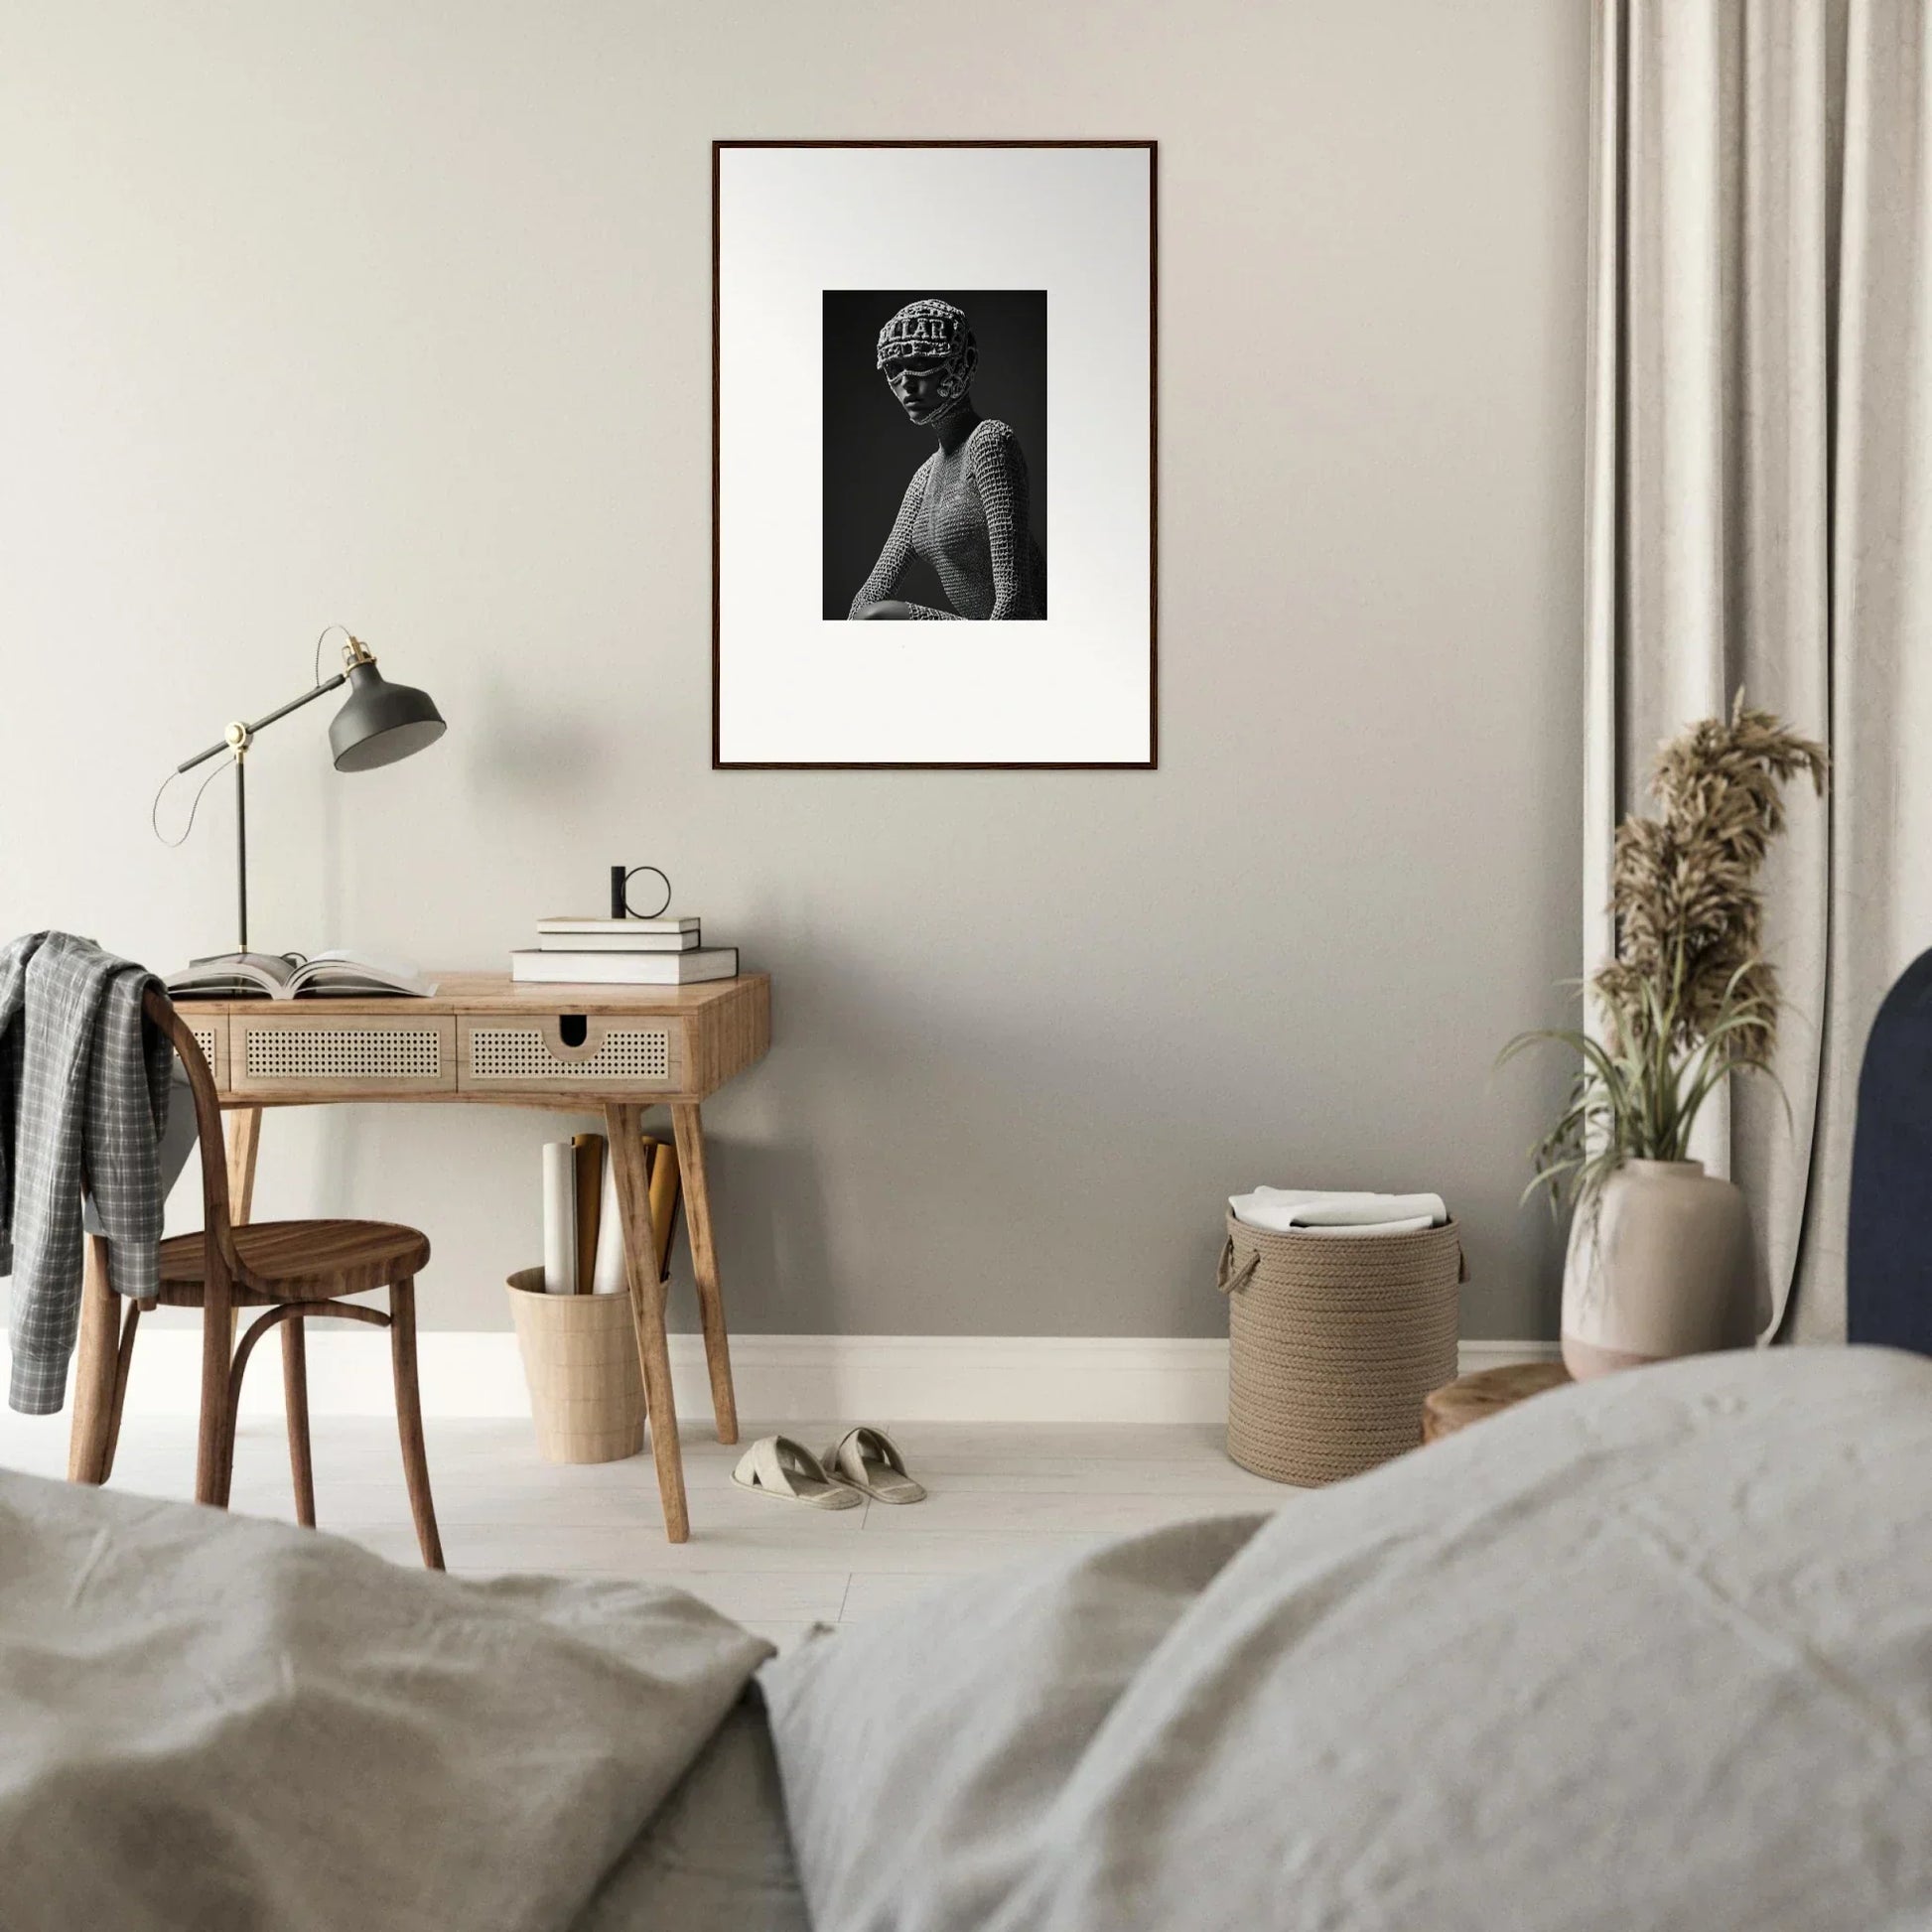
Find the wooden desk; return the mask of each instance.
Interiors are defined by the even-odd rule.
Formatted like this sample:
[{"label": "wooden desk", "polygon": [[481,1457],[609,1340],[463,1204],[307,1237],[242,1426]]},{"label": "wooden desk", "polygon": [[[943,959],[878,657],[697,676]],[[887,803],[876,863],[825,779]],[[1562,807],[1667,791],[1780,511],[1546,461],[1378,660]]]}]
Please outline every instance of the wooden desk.
[{"label": "wooden desk", "polygon": [[234,1219],[249,1215],[262,1108],[346,1102],[515,1106],[605,1113],[623,1232],[631,1305],[667,1537],[675,1543],[688,1539],[688,1516],[641,1137],[641,1116],[652,1105],[670,1106],[717,1431],[728,1445],[738,1434],[701,1123],[700,1103],[768,1050],[770,982],[764,973],[681,989],[515,985],[503,975],[441,974],[435,998],[326,998],[290,1002],[183,1000],[179,1010],[208,1061],[222,1106],[231,1112],[228,1155]]}]

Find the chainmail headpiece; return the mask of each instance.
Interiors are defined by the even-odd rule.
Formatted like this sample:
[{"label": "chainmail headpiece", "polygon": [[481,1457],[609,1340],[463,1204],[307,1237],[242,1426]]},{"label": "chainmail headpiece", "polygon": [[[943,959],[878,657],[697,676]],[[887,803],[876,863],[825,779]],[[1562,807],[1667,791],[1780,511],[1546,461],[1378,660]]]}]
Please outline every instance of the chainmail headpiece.
[{"label": "chainmail headpiece", "polygon": [[883,369],[889,361],[918,359],[943,361],[946,369],[938,385],[940,395],[949,401],[964,395],[970,387],[977,369],[977,347],[965,313],[955,306],[937,299],[924,299],[906,305],[888,322],[878,338],[876,367]]}]

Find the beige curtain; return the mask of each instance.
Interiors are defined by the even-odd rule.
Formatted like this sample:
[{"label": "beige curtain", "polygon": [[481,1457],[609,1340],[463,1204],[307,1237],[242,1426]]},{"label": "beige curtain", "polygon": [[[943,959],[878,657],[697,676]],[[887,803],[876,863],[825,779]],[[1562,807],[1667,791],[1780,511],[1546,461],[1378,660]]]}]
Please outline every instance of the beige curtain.
[{"label": "beige curtain", "polygon": [[1585,960],[1589,971],[1609,953],[1609,841],[1621,813],[1645,807],[1648,766],[1659,743],[1744,686],[1750,698],[1830,743],[1837,771],[1828,805],[1794,797],[1792,832],[1769,868],[1769,943],[1792,1007],[1784,1022],[1779,1070],[1792,1118],[1762,1082],[1741,1080],[1702,1126],[1704,1158],[1746,1189],[1764,1267],[1765,1332],[1805,1341],[1843,1338],[1846,1212],[1857,1081],[1865,1034],[1884,988],[1932,939],[1932,47],[1925,0],[1595,0],[1588,418]]}]

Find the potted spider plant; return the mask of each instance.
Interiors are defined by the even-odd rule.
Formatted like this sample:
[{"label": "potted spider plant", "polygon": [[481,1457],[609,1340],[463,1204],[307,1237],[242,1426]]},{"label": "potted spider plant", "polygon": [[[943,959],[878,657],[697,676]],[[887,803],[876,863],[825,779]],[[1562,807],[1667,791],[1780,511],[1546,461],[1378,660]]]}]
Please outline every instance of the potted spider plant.
[{"label": "potted spider plant", "polygon": [[1577,1054],[1581,1064],[1562,1114],[1532,1154],[1534,1176],[1525,1198],[1542,1186],[1574,1208],[1564,1276],[1562,1338],[1565,1363],[1578,1379],[1665,1357],[1750,1343],[1757,1327],[1749,1214],[1737,1188],[1689,1156],[1692,1132],[1705,1105],[1734,1072],[1774,1081],[1779,982],[1762,949],[1762,896],[1754,882],[1771,842],[1784,827],[1783,786],[1803,772],[1823,794],[1828,767],[1826,751],[1763,711],[1746,709],[1740,692],[1728,718],[1701,721],[1663,749],[1653,777],[1660,817],[1627,817],[1616,834],[1612,874],[1615,957],[1587,983],[1599,1023],[1594,1031],[1546,1030],[1519,1035],[1504,1048],[1504,1061],[1537,1042],[1556,1041]]}]

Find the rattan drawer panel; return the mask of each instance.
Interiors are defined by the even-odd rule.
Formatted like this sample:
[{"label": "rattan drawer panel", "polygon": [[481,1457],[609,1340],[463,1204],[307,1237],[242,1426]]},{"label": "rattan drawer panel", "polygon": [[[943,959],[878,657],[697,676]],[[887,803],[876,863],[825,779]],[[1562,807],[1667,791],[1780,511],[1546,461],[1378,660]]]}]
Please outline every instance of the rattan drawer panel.
[{"label": "rattan drawer panel", "polygon": [[530,1092],[582,1087],[597,1091],[675,1091],[685,1080],[686,1048],[682,1022],[654,1017],[598,1017],[560,1014],[465,1016],[459,1022],[459,1085],[464,1091]]},{"label": "rattan drawer panel", "polygon": [[227,1015],[197,1014],[192,1002],[179,1002],[178,1010],[202,1051],[217,1090],[226,1089],[228,1076],[228,1039],[229,1020]]},{"label": "rattan drawer panel", "polygon": [[457,1087],[456,1023],[451,1017],[380,1018],[334,1015],[320,1003],[299,1012],[236,1015],[231,1023],[229,1091],[261,1094],[453,1091]]}]

